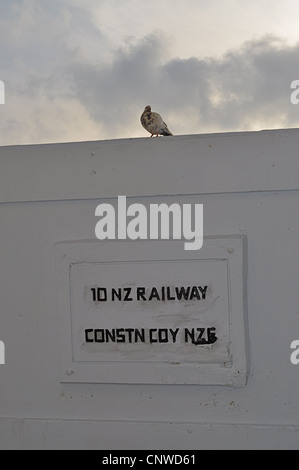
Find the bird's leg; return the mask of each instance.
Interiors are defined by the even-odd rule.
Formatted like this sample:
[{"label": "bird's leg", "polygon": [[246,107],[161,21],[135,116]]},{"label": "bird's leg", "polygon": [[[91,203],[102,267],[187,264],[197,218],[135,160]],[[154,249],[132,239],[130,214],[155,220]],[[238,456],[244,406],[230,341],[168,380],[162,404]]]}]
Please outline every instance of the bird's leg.
[{"label": "bird's leg", "polygon": [[154,135],[153,133],[151,136],[151,139]]}]

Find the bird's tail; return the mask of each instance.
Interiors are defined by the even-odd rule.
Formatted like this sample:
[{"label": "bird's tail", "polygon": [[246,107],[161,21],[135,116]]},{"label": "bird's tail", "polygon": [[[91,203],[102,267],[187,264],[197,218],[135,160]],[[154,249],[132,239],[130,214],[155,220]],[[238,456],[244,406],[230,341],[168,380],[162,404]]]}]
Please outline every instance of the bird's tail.
[{"label": "bird's tail", "polygon": [[173,136],[173,134],[168,130],[163,129],[161,132],[161,135],[166,136]]}]

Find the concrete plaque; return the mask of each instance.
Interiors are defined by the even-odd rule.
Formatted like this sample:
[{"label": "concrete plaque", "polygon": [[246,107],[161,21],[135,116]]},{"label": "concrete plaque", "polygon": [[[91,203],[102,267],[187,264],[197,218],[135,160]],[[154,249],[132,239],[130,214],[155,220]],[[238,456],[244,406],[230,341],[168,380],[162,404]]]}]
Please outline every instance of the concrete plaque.
[{"label": "concrete plaque", "polygon": [[120,242],[64,242],[56,245],[57,284],[60,315],[61,373],[61,382],[114,383],[206,384],[241,386],[246,384],[247,369],[244,313],[245,307],[244,237],[206,238],[202,249],[197,252],[185,252],[178,241]]}]

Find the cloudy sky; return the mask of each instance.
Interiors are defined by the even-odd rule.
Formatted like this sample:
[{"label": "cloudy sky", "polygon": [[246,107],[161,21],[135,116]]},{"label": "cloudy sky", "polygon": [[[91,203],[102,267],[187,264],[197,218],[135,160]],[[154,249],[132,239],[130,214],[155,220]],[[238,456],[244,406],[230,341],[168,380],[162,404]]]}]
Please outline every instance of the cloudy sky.
[{"label": "cloudy sky", "polygon": [[140,125],[140,115],[147,104],[161,113],[174,135],[295,127],[299,126],[299,107],[290,103],[291,82],[299,78],[299,0],[152,0],[148,2],[141,0],[0,0],[1,79],[5,85],[5,105],[0,105],[0,145],[112,139],[127,137],[148,137],[147,133]]}]

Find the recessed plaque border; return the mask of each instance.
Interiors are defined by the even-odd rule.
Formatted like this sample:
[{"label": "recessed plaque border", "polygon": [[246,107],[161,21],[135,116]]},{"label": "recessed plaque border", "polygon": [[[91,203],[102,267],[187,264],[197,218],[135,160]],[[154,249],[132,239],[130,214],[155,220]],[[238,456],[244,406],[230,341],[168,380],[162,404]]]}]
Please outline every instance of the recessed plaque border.
[{"label": "recessed plaque border", "polygon": [[[97,383],[142,384],[215,385],[242,387],[246,385],[249,368],[247,312],[247,297],[246,293],[247,277],[247,239],[245,235],[231,235],[229,236],[210,236],[204,238],[203,247],[198,251],[184,251],[182,241],[175,240],[159,241],[103,241],[85,240],[63,241],[55,244],[55,261],[57,288],[58,320],[60,352],[60,382],[65,383]],[[70,274],[71,266],[82,263],[114,263],[145,262],[154,264],[163,261],[203,261],[223,260],[227,261],[227,277],[225,281],[228,285],[230,345],[230,360],[223,364],[202,364],[183,362],[136,362],[132,361],[122,362],[75,362],[73,351],[73,321],[72,316]]]}]

